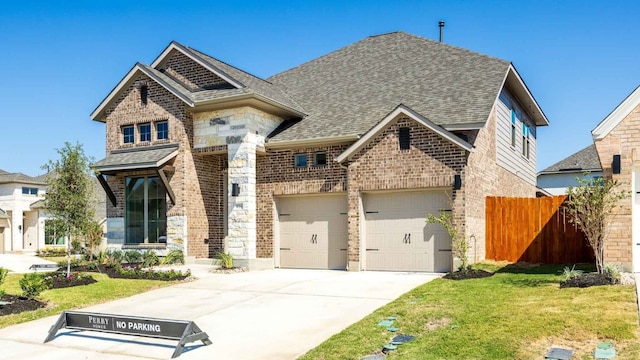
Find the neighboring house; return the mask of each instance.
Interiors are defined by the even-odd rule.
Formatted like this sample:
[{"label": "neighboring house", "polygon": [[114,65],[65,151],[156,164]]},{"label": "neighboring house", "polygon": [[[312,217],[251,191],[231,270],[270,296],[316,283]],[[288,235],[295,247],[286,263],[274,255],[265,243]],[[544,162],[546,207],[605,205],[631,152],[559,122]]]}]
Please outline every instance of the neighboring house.
[{"label": "neighboring house", "polygon": [[106,123],[106,157],[93,165],[109,197],[107,216],[109,245],[141,249],[182,249],[191,257],[208,258],[223,250],[233,255],[236,264],[256,268],[275,267],[384,270],[448,271],[452,268],[451,240],[441,227],[424,223],[427,212],[451,211],[463,235],[475,237],[470,255],[473,261],[484,259],[485,195],[536,196],[536,129],[549,123],[512,63],[402,32],[396,32],[368,38],[264,80],[182,44],[173,41],[150,66],[137,63],[90,115],[93,120]]},{"label": "neighboring house", "polygon": [[37,206],[37,202],[43,199],[46,186],[43,177],[32,177],[19,173],[10,173],[0,169],[0,253],[19,252],[34,252],[45,245],[45,234],[44,225],[46,218],[44,212]]},{"label": "neighboring house", "polygon": [[591,179],[594,178],[602,178],[603,175],[595,145],[593,144],[552,165],[539,172],[537,178],[537,185],[551,195],[565,195],[569,186],[575,186],[579,184],[577,178]]},{"label": "neighboring house", "polygon": [[[44,206],[44,196],[47,186],[44,175],[32,177],[19,173],[9,173],[0,169],[0,253],[34,252],[47,246],[66,246],[65,238],[53,225]],[[95,206],[96,219],[102,223],[106,230],[106,196],[97,182],[95,183],[97,202]]]},{"label": "neighboring house", "polygon": [[640,149],[640,87],[638,87],[603,120],[596,128],[592,130],[592,134],[604,175],[605,179],[614,179],[620,183],[620,189],[630,191],[630,198],[621,200],[618,207],[614,209],[615,214],[612,225],[608,230],[605,257],[607,263],[623,265],[627,271],[640,272],[640,159],[637,154]]}]

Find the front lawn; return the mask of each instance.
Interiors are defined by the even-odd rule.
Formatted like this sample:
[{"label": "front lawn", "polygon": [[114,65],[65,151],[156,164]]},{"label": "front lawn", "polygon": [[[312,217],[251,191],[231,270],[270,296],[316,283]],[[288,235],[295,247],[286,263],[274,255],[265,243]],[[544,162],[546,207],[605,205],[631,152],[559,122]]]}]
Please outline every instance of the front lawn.
[{"label": "front lawn", "polygon": [[[619,359],[640,359],[640,338],[635,290],[634,286],[598,286],[587,288],[559,288],[561,266],[520,267],[511,265],[502,268],[485,264],[483,268],[497,271],[493,277],[457,281],[442,279],[435,280],[411,291],[339,333],[305,355],[300,359],[360,359],[366,355],[377,354],[397,333],[417,336],[413,341],[399,346],[397,350],[390,352],[388,359],[471,359],[514,360],[542,359],[552,345],[572,348],[575,352],[573,359],[593,359],[593,352],[597,344],[606,340],[614,343]],[[399,331],[394,334],[376,324],[390,316],[397,317],[393,325]]]},{"label": "front lawn", "polygon": [[[57,314],[65,310],[80,308],[141,293],[156,288],[168,285],[175,284],[175,282],[135,279],[119,279],[109,278],[106,274],[91,274],[98,282],[88,285],[46,290],[37,298],[47,302],[47,307],[38,310],[8,315],[0,316],[0,328]],[[23,274],[9,274],[1,288],[5,290],[7,294],[20,295],[22,291],[18,283]]]}]

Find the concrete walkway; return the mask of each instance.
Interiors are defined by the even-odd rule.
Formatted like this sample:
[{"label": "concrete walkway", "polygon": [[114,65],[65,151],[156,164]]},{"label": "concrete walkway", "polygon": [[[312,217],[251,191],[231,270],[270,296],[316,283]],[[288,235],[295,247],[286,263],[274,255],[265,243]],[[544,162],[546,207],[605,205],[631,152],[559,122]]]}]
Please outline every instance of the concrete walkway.
[{"label": "concrete walkway", "polygon": [[[28,268],[34,264],[55,264],[55,262],[45,260],[34,255],[20,254],[0,254],[0,266],[11,271],[15,273],[23,273],[34,272]],[[44,271],[51,271],[51,269],[45,270]]]},{"label": "concrete walkway", "polygon": [[[415,287],[437,278],[440,274],[376,272],[354,272],[311,270],[273,270],[228,274],[208,274],[199,280],[156,290],[81,310],[85,311],[186,320],[193,320],[202,330],[207,332],[214,344],[207,346],[197,343],[188,344],[180,359],[232,359],[236,360],[251,359],[287,360],[294,359],[373,311]],[[65,329],[52,341],[46,344],[42,343],[58,316],[13,326],[0,330],[0,346],[3,358],[24,359],[170,359],[177,341],[118,335],[95,332],[82,332]]]}]

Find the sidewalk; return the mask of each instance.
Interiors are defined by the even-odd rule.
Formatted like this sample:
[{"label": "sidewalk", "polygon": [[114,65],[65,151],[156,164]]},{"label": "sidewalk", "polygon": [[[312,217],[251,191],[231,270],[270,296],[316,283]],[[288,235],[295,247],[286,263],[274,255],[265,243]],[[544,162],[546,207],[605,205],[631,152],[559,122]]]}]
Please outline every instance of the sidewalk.
[{"label": "sidewalk", "polygon": [[[15,273],[27,273],[35,271],[28,268],[34,264],[55,264],[55,262],[45,260],[34,255],[20,254],[0,254],[0,267],[7,269]],[[38,271],[47,272],[53,271],[52,269],[44,269]]]}]

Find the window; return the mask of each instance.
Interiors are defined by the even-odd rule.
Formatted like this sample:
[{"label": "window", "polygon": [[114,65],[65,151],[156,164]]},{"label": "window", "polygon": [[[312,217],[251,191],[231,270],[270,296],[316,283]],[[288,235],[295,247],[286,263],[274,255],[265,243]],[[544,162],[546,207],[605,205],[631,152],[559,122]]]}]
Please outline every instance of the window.
[{"label": "window", "polygon": [[307,167],[307,155],[305,154],[296,154],[295,157],[295,166],[296,168],[300,168]]},{"label": "window", "polygon": [[25,195],[37,195],[38,192],[38,188],[26,187],[22,187],[22,194]]},{"label": "window", "polygon": [[133,125],[128,125],[130,126],[123,126],[122,129],[123,139],[123,143],[127,144],[128,143],[134,143],[134,129]]},{"label": "window", "polygon": [[314,166],[326,166],[327,164],[327,156],[325,152],[317,152],[319,153],[314,153]]},{"label": "window", "polygon": [[528,126],[527,125],[523,123],[522,126],[522,155],[526,157],[527,159],[529,158],[530,142],[529,131],[530,131]]},{"label": "window", "polygon": [[140,142],[147,142],[151,141],[151,125],[148,123],[144,124],[139,125],[139,128]]},{"label": "window", "polygon": [[143,85],[141,86],[140,87],[140,96],[141,102],[143,105],[147,105],[148,90],[148,86],[147,85]]},{"label": "window", "polygon": [[399,146],[400,150],[406,150],[410,149],[410,128],[406,127],[403,127],[399,128]]},{"label": "window", "polygon": [[161,122],[157,122],[156,125],[156,138],[157,140],[168,139],[168,123],[167,121],[163,121]]},{"label": "window", "polygon": [[166,190],[159,177],[138,177],[136,178],[126,178],[125,201],[125,242],[129,244],[150,243],[158,243],[160,239],[166,239],[167,234],[166,217],[167,208],[166,195]]},{"label": "window", "polygon": [[516,113],[514,108],[512,106],[511,109],[511,146],[515,148],[516,144]]},{"label": "window", "polygon": [[64,223],[62,220],[54,219],[45,220],[45,225],[44,229],[45,233],[45,245],[65,245],[64,230]]}]

